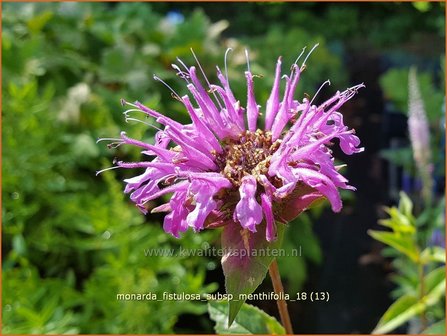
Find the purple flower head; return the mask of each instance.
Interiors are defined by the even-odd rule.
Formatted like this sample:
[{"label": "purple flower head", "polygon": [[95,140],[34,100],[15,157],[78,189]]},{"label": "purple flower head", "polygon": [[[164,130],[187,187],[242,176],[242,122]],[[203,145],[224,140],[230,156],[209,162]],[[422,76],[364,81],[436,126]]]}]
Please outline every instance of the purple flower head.
[{"label": "purple flower head", "polygon": [[[224,225],[233,222],[252,232],[256,232],[261,222],[265,221],[266,238],[269,242],[275,239],[276,221],[287,222],[294,218],[314,201],[324,197],[328,199],[334,212],[340,211],[342,204],[338,188],[355,190],[338,171],[340,167],[335,165],[330,146],[336,137],[343,152],[349,155],[363,151],[354,130],[344,125],[343,116],[339,111],[342,105],[352,97],[363,84],[357,85],[335,95],[320,105],[312,105],[313,100],[306,99],[298,100],[294,95],[305,64],[298,66],[296,62],[292,65],[290,74],[281,76],[281,57],[277,62],[272,91],[264,107],[257,103],[254,93],[253,73],[246,71],[247,93],[245,105],[236,99],[230,88],[228,77],[217,68],[218,84],[210,84],[206,78],[207,87],[200,82],[195,66],[187,67],[181,62],[182,69],[176,65],[172,65],[186,82],[190,95],[175,97],[183,103],[191,118],[191,124],[184,125],[138,102],[132,103],[122,102],[132,108],[124,113],[143,112],[164,126],[156,135],[155,144],[149,144],[130,138],[123,132],[116,144],[128,144],[140,147],[147,160],[139,162],[116,162],[117,167],[133,169],[144,168],[144,173],[126,180],[125,192],[143,213],[147,212],[147,203],[166,194],[172,194],[169,202],[155,208],[151,212],[167,212],[164,221],[164,230],[177,238],[190,227],[195,231]],[[280,92],[280,81],[285,80],[284,93]]]}]

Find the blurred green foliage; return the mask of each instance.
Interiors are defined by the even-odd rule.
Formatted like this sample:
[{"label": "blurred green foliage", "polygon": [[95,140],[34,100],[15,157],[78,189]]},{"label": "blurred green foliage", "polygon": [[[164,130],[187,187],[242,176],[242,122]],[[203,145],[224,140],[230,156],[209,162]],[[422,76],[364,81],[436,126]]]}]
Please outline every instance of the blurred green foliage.
[{"label": "blurred green foliage", "polygon": [[[429,34],[435,32],[441,36],[444,35],[445,27],[444,12],[445,4],[441,2],[435,2],[424,5],[425,2],[406,4],[395,2],[360,4],[349,1],[337,4],[316,2],[304,2],[297,5],[292,2],[252,2],[241,4],[237,6],[217,6],[213,3],[206,3],[202,4],[210,18],[231,17],[232,23],[226,34],[232,36],[243,37],[262,36],[268,33],[272,26],[286,32],[297,27],[309,32],[313,32],[324,36],[328,43],[337,43],[341,41],[350,47],[362,48],[366,46],[377,48],[389,48],[402,41],[419,43]],[[179,9],[188,13],[194,8],[190,3],[178,4],[164,2],[153,5],[156,9],[167,10]],[[300,50],[302,41],[296,41],[291,47]],[[434,51],[437,46],[433,46]]]}]

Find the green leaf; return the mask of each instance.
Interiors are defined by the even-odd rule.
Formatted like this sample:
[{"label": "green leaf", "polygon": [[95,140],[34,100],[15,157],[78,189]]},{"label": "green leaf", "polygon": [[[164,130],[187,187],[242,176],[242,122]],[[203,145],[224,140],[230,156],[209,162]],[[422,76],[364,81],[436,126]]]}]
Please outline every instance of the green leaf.
[{"label": "green leaf", "polygon": [[15,234],[12,240],[12,243],[14,251],[17,252],[18,255],[25,256],[27,252],[27,247],[26,242],[22,234],[17,234],[16,236]]},{"label": "green leaf", "polygon": [[433,247],[428,247],[422,251],[421,256],[421,261],[423,264],[427,264],[429,262],[434,261],[432,262],[446,263],[446,253],[445,249],[438,246],[431,246]]},{"label": "green leaf", "polygon": [[[414,234],[416,231],[415,227],[404,222],[399,221],[394,218],[389,218],[391,219],[387,219],[379,220],[379,224],[390,228],[394,231],[399,233],[403,233]],[[391,209],[394,210],[396,209]]]},{"label": "green leaf", "polygon": [[[393,330],[407,321],[416,315],[426,310],[430,306],[435,305],[444,294],[445,296],[445,271],[444,267],[439,267],[425,276],[424,283],[426,291],[426,295],[420,300],[414,295],[407,294],[401,297],[388,308],[376,327],[372,332],[374,334],[383,334]],[[418,291],[419,293],[420,288],[419,286]]]},{"label": "green leaf", "polygon": [[418,259],[418,253],[417,248],[411,236],[405,235],[398,235],[394,233],[388,232],[368,230],[368,234],[372,236],[375,239],[379,241],[392,247],[408,256],[412,260],[416,262]]},{"label": "green leaf", "polygon": [[445,296],[445,284],[446,280],[445,267],[439,267],[426,275],[424,279],[425,292],[426,294],[423,299],[427,306],[435,305],[444,294]]},{"label": "green leaf", "polygon": [[372,334],[383,334],[393,330],[407,321],[419,313],[424,309],[424,305],[418,302],[417,297],[408,294],[401,297],[389,307],[389,308],[385,313],[374,330],[373,329]]},{"label": "green leaf", "polygon": [[446,333],[446,325],[445,327],[446,322],[444,318],[443,320],[437,322],[433,324],[421,332],[421,334],[434,334],[445,335]]},{"label": "green leaf", "polygon": [[411,212],[412,208],[411,202],[406,195],[402,193],[403,198],[399,204],[399,208],[394,207],[390,208],[385,207],[385,211],[389,214],[390,218],[388,219],[380,220],[379,223],[384,226],[390,227],[394,232],[408,233],[413,234],[416,230],[416,222],[414,217]]},{"label": "green leaf", "polygon": [[37,33],[35,32],[40,32],[43,28],[52,18],[54,14],[50,11],[46,11],[42,13],[36,16],[35,16],[27,22],[28,27],[32,32]]},{"label": "green leaf", "polygon": [[412,216],[413,204],[411,200],[405,192],[400,192],[399,211],[401,213],[408,218],[411,218]]},{"label": "green leaf", "polygon": [[226,301],[208,301],[208,309],[211,319],[215,321],[215,331],[219,334],[285,334],[285,331],[282,325],[273,317],[256,307],[245,303],[242,306],[239,313],[231,327],[227,329],[228,311],[229,307]]},{"label": "green leaf", "polygon": [[227,294],[231,294],[234,298],[229,301],[229,320],[228,324],[230,327],[245,300],[243,296],[253,293],[262,282],[265,277],[269,267],[282,243],[282,239],[285,225],[277,222],[277,239],[271,243],[267,242],[265,236],[265,222],[257,227],[258,231],[255,233],[241,230],[241,226],[231,222],[225,226],[221,236],[222,246],[225,252],[222,258],[222,266],[225,277],[225,285]]},{"label": "green leaf", "polygon": [[412,4],[418,11],[422,12],[426,12],[430,10],[432,6],[433,5],[429,2],[423,1],[416,1],[418,2],[413,2]]}]

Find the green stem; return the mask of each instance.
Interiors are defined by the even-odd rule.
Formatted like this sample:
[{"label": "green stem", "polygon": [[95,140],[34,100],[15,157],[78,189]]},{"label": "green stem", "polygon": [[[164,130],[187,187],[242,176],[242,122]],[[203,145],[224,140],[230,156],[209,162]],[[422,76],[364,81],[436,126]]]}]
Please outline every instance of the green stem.
[{"label": "green stem", "polygon": [[[284,294],[280,294],[285,292],[284,291],[276,259],[274,259],[269,267],[269,273],[272,280],[274,290],[277,295],[284,298]],[[287,335],[293,335],[293,331],[291,322],[289,314],[287,308],[287,304],[285,300],[278,299],[277,301],[281,322],[285,329]]]},{"label": "green stem", "polygon": [[[423,263],[419,260],[418,263],[419,283],[420,284],[419,299],[420,302],[424,302],[423,301],[425,294],[424,273],[424,267]],[[421,331],[426,329],[427,327],[427,320],[425,314],[425,310],[422,310],[420,314],[421,327]]]}]

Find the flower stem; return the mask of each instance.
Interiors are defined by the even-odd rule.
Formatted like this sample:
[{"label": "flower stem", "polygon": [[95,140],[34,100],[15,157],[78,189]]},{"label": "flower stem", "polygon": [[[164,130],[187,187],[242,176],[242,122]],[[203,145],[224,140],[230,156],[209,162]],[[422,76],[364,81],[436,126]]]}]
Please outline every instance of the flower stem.
[{"label": "flower stem", "polygon": [[[420,260],[418,263],[419,282],[420,286],[419,299],[422,302],[425,295],[424,272],[424,266]],[[422,331],[426,329],[427,327],[427,320],[424,309],[422,310],[420,314],[421,330]]]},{"label": "flower stem", "polygon": [[[284,291],[282,283],[279,272],[278,265],[275,258],[269,266],[269,273],[272,280],[273,286],[275,293],[281,297],[284,297]],[[287,305],[286,301],[282,299],[278,299],[277,301],[281,322],[285,329],[287,335],[293,335],[292,325],[289,314],[287,309]]]}]

